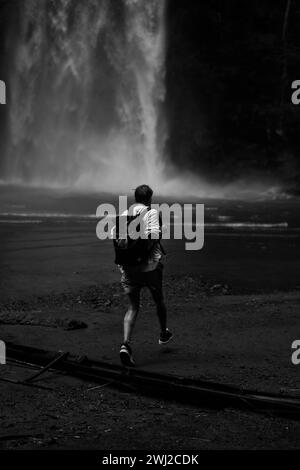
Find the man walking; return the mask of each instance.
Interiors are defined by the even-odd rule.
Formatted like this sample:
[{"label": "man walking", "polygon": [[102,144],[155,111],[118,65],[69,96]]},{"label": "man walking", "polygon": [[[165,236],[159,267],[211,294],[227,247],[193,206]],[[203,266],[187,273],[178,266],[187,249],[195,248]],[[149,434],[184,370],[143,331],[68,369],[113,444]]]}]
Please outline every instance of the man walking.
[{"label": "man walking", "polygon": [[[131,216],[134,218],[139,217],[140,221],[140,237],[144,243],[143,247],[144,253],[138,260],[134,259],[118,263],[121,274],[121,284],[128,298],[128,309],[124,318],[124,338],[120,350],[120,358],[123,364],[127,366],[134,366],[135,362],[133,356],[131,345],[133,331],[139,310],[140,298],[140,292],[143,287],[149,288],[156,306],[156,309],[160,327],[160,334],[158,342],[161,345],[167,344],[171,339],[173,335],[167,328],[167,313],[163,295],[163,288],[162,284],[163,272],[163,267],[162,260],[164,252],[159,239],[161,235],[161,225],[158,211],[151,207],[153,191],[148,185],[140,185],[135,190],[135,204]],[[121,216],[128,216],[128,211],[125,211]],[[129,256],[133,251],[128,250]]]}]

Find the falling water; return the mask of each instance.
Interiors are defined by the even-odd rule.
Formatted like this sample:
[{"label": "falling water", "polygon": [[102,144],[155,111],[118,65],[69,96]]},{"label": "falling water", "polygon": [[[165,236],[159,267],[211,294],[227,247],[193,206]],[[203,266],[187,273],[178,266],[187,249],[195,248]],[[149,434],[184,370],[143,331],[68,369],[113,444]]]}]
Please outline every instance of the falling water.
[{"label": "falling water", "polygon": [[165,93],[164,80],[165,48],[165,0],[117,0],[88,0],[78,2],[74,0],[27,0],[20,3],[19,21],[11,35],[12,48],[9,69],[10,102],[9,107],[9,135],[6,152],[5,180],[28,184],[118,191],[128,189],[140,182],[155,183],[163,173],[166,130],[163,107]]}]

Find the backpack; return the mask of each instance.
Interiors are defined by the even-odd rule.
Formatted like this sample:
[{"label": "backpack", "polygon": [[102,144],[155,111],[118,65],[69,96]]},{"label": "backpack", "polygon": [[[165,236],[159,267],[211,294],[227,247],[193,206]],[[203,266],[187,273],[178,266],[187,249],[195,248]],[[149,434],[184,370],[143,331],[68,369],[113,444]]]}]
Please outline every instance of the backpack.
[{"label": "backpack", "polygon": [[[149,246],[148,239],[144,239],[140,237],[136,238],[131,238],[128,229],[131,222],[139,217],[141,218],[141,222],[137,224],[136,229],[137,232],[141,232],[141,225],[142,219],[151,208],[147,206],[147,211],[142,211],[134,216],[132,215],[121,215],[116,218],[116,235],[113,241],[115,252],[115,264],[123,266],[130,266],[137,265],[147,260],[149,253]],[[126,230],[126,233],[121,233],[121,227]]]}]

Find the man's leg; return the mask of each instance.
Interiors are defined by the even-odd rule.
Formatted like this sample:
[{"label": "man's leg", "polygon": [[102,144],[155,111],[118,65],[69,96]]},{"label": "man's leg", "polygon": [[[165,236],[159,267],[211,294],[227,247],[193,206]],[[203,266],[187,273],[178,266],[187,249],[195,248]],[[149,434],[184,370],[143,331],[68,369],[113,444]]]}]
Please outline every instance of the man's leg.
[{"label": "man's leg", "polygon": [[154,301],[156,305],[156,310],[158,318],[161,331],[161,333],[165,333],[166,332],[167,320],[167,313],[166,306],[164,301],[163,292],[162,288],[150,288],[151,293]]},{"label": "man's leg", "polygon": [[130,343],[139,308],[140,294],[140,287],[137,281],[134,276],[122,269],[121,272],[121,283],[125,292],[127,295],[129,306],[124,318],[124,341],[121,346],[120,351],[120,358],[122,363],[126,366],[134,366],[135,364]]},{"label": "man's leg", "polygon": [[161,331],[159,340],[159,344],[167,344],[173,336],[171,332],[167,328],[167,311],[166,306],[164,300],[162,282],[162,272],[163,266],[159,265],[157,269],[149,273],[149,281],[148,286],[152,295],[154,301],[156,305],[156,310],[158,318]]},{"label": "man's leg", "polygon": [[124,341],[121,346],[120,353],[120,358],[122,363],[126,366],[130,367],[136,365],[134,360],[130,343],[139,308],[140,289],[136,289],[131,293],[127,293],[129,304],[128,309],[125,315],[124,320]]},{"label": "man's leg", "polygon": [[129,304],[128,309],[125,315],[124,320],[124,344],[129,344],[131,341],[133,331],[138,313],[139,309],[140,297],[140,289],[136,289],[132,292],[127,294]]}]

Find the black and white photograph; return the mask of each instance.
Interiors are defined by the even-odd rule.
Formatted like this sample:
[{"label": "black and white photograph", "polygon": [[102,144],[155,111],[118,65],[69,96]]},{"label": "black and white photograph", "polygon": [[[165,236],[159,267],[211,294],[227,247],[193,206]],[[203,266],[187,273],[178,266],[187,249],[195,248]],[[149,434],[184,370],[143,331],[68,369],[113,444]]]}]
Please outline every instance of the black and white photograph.
[{"label": "black and white photograph", "polygon": [[65,450],[74,462],[86,451],[84,465],[88,467],[88,452],[96,456],[96,468],[182,465],[203,466],[203,455],[223,451],[300,451],[300,2],[289,0],[0,0],[0,455],[30,455],[30,460],[41,454],[43,462]]}]

